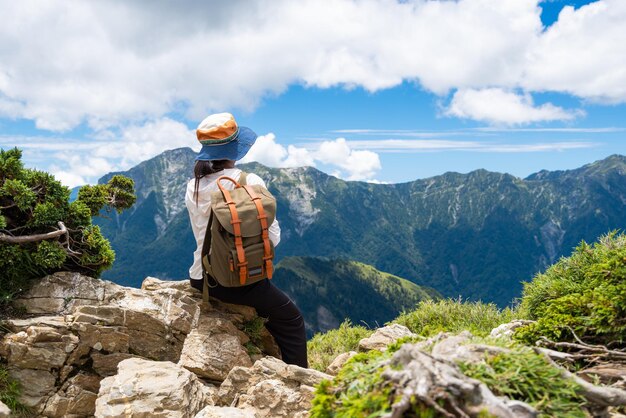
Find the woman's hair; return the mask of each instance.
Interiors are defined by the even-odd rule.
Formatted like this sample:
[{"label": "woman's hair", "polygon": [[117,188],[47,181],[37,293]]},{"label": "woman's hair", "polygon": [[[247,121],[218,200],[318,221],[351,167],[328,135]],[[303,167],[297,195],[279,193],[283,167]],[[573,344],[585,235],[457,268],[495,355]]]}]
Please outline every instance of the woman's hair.
[{"label": "woman's hair", "polygon": [[194,193],[194,200],[196,201],[196,205],[198,205],[198,194],[200,179],[208,175],[224,170],[230,161],[231,160],[215,160],[211,161],[196,161],[194,168],[194,176],[195,180]]}]

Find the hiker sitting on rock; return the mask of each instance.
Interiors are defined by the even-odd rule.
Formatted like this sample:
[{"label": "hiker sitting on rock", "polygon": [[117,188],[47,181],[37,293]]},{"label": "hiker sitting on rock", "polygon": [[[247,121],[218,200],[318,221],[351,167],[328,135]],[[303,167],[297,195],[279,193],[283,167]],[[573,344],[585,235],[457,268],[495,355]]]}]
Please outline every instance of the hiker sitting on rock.
[{"label": "hiker sitting on rock", "polygon": [[189,271],[191,286],[203,292],[203,298],[208,299],[208,294],[224,302],[254,307],[260,317],[267,318],[266,328],[273,336],[281,351],[283,360],[287,363],[307,367],[306,339],[304,321],[300,311],[290,299],[270,282],[273,270],[274,247],[280,242],[280,227],[275,217],[276,207],[275,200],[266,188],[264,181],[257,175],[243,172],[235,167],[235,161],[242,159],[255,142],[257,136],[251,129],[238,125],[230,113],[222,113],[209,116],[200,123],[196,132],[202,148],[196,159],[193,179],[188,182],[185,200],[197,246],[194,256],[194,262]]}]

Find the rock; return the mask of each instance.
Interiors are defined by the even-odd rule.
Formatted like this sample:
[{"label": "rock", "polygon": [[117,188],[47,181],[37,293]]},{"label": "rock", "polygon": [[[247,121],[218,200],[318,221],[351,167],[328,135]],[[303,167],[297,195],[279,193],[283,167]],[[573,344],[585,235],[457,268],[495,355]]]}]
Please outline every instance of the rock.
[{"label": "rock", "polygon": [[490,332],[490,337],[495,338],[503,338],[510,339],[514,333],[516,329],[521,327],[536,322],[529,320],[514,320],[508,323],[502,324],[495,328]]},{"label": "rock", "polygon": [[184,368],[171,362],[164,361],[160,362],[134,358],[119,362],[117,374],[102,380],[96,403],[95,417],[152,417],[191,418],[207,405],[212,405],[213,401],[210,389],[202,384],[196,376]]},{"label": "rock", "polygon": [[11,414],[11,412],[7,405],[0,401],[0,418],[9,418]]},{"label": "rock", "polygon": [[[85,329],[92,336],[98,329],[98,335],[91,337],[90,341],[95,346],[96,341],[101,343],[100,350],[104,348],[103,342],[117,346],[114,351],[130,351],[140,356],[160,360],[178,362],[183,344],[165,323],[146,312],[130,310],[116,306],[79,306],[74,313],[74,321],[72,326],[78,330]],[[89,325],[100,326],[97,328],[89,327]],[[120,341],[114,339],[119,335]]]},{"label": "rock", "polygon": [[365,338],[360,341],[358,346],[360,350],[364,351],[373,350],[378,350],[385,351],[386,347],[401,338],[408,337],[416,337],[417,335],[413,333],[405,326],[397,324],[393,324],[378,329],[369,337]]},{"label": "rock", "polygon": [[[234,366],[252,367],[252,362],[243,344],[249,343],[249,337],[242,331],[246,322],[257,319],[254,309],[215,301],[212,306],[203,306],[199,292],[192,288],[187,281],[164,281],[153,278],[146,278],[142,289],[135,289],[73,273],[56,273],[39,280],[15,303],[25,307],[27,312],[43,315],[24,319],[10,319],[3,322],[9,333],[0,336],[0,355],[16,380],[24,386],[23,401],[37,412],[52,417],[93,416],[98,387],[90,389],[84,386],[85,374],[98,383],[102,379],[117,375],[119,363],[131,359],[146,358],[177,363],[185,352],[182,364],[205,378],[218,381],[224,380]],[[260,332],[262,344],[276,348],[275,343],[264,327]]]},{"label": "rock", "polygon": [[20,402],[38,411],[43,402],[51,395],[55,392],[55,386],[56,378],[52,373],[46,370],[25,369],[13,368],[9,368],[9,375],[14,379],[20,382],[21,388]]},{"label": "rock", "polygon": [[108,288],[112,283],[84,276],[79,273],[69,272],[58,272],[41,279],[28,291],[15,301],[16,305],[24,307],[28,313],[43,314],[63,314],[70,313],[74,307],[82,305],[96,305],[104,303]]},{"label": "rock", "polygon": [[329,379],[333,377],[315,370],[285,364],[280,360],[269,356],[257,361],[251,368],[237,367],[232,369],[227,378],[221,385],[217,395],[218,405],[227,406],[235,406],[242,409],[253,409],[258,417],[295,417],[304,416],[310,408],[310,404],[314,394],[313,386],[319,383],[324,379]]},{"label": "rock", "polygon": [[197,414],[194,418],[256,418],[255,412],[248,410],[244,410],[236,408],[230,407],[207,406]]},{"label": "rock", "polygon": [[79,373],[71,378],[62,386],[60,390],[49,399],[44,409],[44,415],[51,417],[64,417],[68,416],[75,417],[93,417],[95,410],[95,404],[100,384],[100,376]]},{"label": "rock", "polygon": [[119,353],[103,354],[99,352],[95,352],[91,354],[92,363],[92,367],[97,374],[103,377],[106,377],[114,375],[117,373],[117,368],[119,363],[125,359],[136,357],[132,355],[127,353]]},{"label": "rock", "polygon": [[71,334],[64,334],[56,329],[49,327],[33,325],[15,334],[6,335],[0,342],[0,353],[6,360],[9,366],[15,368],[47,370],[57,369],[63,366],[68,356],[76,347],[78,343],[78,338]]},{"label": "rock", "polygon": [[223,381],[234,366],[248,367],[252,365],[251,359],[242,345],[242,340],[248,339],[231,322],[216,316],[203,316],[200,319],[198,327],[192,330],[185,340],[180,358],[179,364],[198,375],[213,381]]},{"label": "rock", "polygon": [[[479,363],[483,361],[486,353],[493,354],[497,354],[510,351],[505,348],[480,344],[475,344],[469,343],[474,336],[468,331],[464,331],[457,335],[453,335],[446,333],[440,333],[432,346],[430,351],[433,356],[446,361]],[[423,349],[420,344],[420,349]]]},{"label": "rock", "polygon": [[326,369],[326,373],[330,375],[336,375],[339,371],[345,364],[352,357],[358,353],[354,351],[349,351],[351,352],[343,353],[337,356]]}]

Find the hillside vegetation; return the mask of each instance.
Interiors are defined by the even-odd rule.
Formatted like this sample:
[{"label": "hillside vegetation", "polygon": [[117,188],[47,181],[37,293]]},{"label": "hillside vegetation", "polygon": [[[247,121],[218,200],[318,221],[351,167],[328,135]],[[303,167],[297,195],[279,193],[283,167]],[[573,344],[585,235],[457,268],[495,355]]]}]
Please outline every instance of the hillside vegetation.
[{"label": "hillside vegetation", "polygon": [[[623,413],[626,402],[623,379],[600,374],[602,369],[617,372],[626,368],[626,235],[614,232],[601,237],[595,244],[581,243],[570,257],[562,259],[525,285],[521,306],[518,310],[500,310],[493,305],[449,300],[421,302],[415,310],[405,312],[393,322],[404,324],[418,335],[406,344],[401,341],[388,347],[385,352],[372,351],[359,354],[348,361],[333,380],[324,382],[318,386],[311,413],[312,417],[382,416],[391,412],[393,405],[398,405],[413,383],[395,378],[396,372],[410,366],[401,362],[411,354],[411,343],[427,354],[440,342],[445,343],[444,353],[457,353],[454,362],[461,373],[485,384],[496,395],[524,402],[546,417],[580,417],[605,416],[607,405],[622,405],[612,410]],[[309,343],[310,356],[315,360],[313,366],[322,371],[339,352],[358,349],[357,335],[364,332],[344,324],[341,328],[326,334],[318,334]],[[407,411],[418,417],[457,415],[472,408],[472,399],[456,392],[439,392],[438,399],[430,398],[421,390],[422,396],[411,397]],[[514,318],[528,320],[526,325],[519,326],[512,337],[495,339],[487,336],[490,329]],[[594,387],[575,374],[590,373],[591,379],[615,384],[615,389]],[[459,333],[470,329],[475,336],[465,335],[455,342],[439,332]],[[333,352],[333,346],[338,340],[351,342]],[[473,416],[491,416],[484,411]]]},{"label": "hillside vegetation", "polygon": [[413,308],[420,301],[440,298],[435,290],[417,285],[399,277],[378,270],[366,264],[347,260],[315,257],[286,257],[278,265],[272,282],[292,298],[303,313],[309,334],[337,328],[344,319],[349,319],[352,323],[375,327],[381,325],[397,316],[400,311]]}]

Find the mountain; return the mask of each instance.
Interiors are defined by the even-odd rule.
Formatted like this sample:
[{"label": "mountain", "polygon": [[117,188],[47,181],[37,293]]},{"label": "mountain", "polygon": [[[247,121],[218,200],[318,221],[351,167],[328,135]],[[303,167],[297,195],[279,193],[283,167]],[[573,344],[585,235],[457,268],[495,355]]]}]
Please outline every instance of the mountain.
[{"label": "mountain", "polygon": [[[464,174],[449,172],[439,176],[398,184],[377,184],[344,181],[311,167],[276,169],[252,163],[241,167],[262,176],[277,199],[283,239],[277,249],[278,260],[288,256],[315,256],[352,259],[404,278],[421,286],[432,287],[445,296],[484,300],[506,305],[521,292],[521,284],[571,250],[582,240],[592,241],[605,232],[626,227],[626,157],[615,155],[570,171],[542,171],[523,179],[510,175],[479,170]],[[117,253],[116,264],[104,277],[123,284],[136,286],[148,275],[166,278],[186,278],[195,245],[183,201],[185,183],[191,176],[195,152],[185,148],[166,152],[123,173],[136,180],[138,200],[134,207],[120,215],[113,213],[98,221]],[[100,180],[106,181],[113,173]]]},{"label": "mountain", "polygon": [[[309,336],[316,332],[324,332],[338,327],[346,317],[356,324],[363,324],[373,327],[382,325],[398,316],[400,312],[414,308],[422,300],[441,297],[434,289],[418,286],[407,280],[377,270],[371,266],[358,262],[342,259],[331,259],[316,257],[286,257],[278,265],[272,282],[287,293],[300,309],[304,316]],[[371,323],[373,317],[377,323]]]}]

